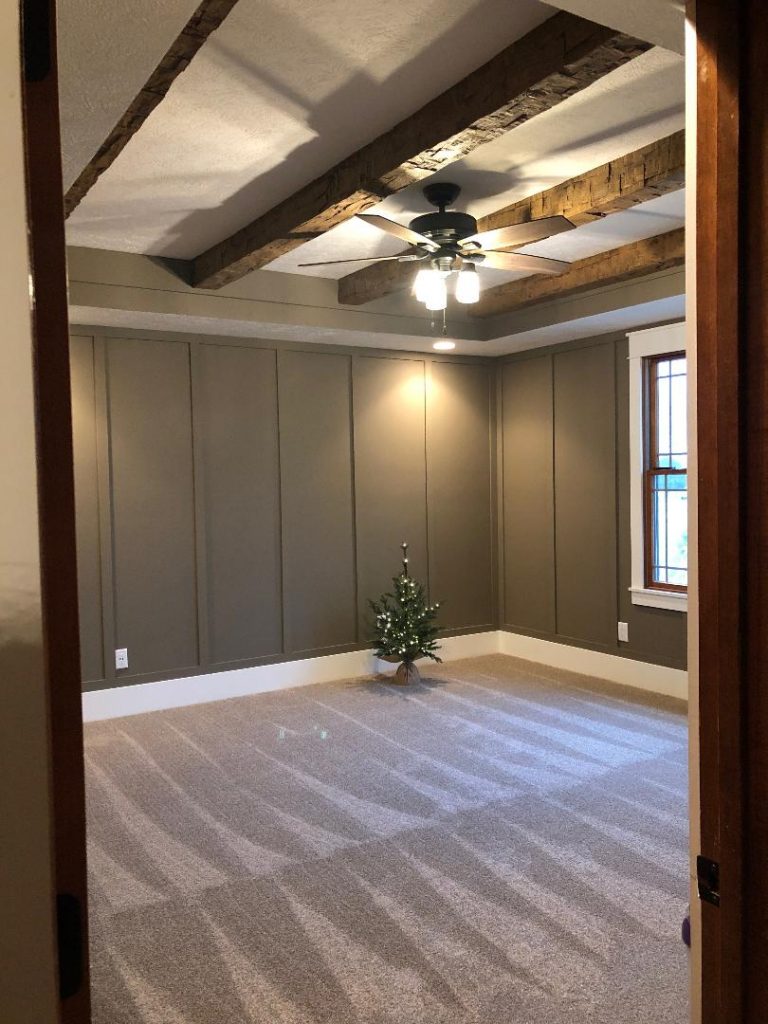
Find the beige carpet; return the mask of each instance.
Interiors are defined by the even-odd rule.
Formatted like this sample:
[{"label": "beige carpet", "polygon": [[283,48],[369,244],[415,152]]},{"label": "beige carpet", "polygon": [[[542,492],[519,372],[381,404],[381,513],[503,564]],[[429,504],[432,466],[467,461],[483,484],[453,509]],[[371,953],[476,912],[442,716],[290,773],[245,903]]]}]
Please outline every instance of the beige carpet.
[{"label": "beige carpet", "polygon": [[686,723],[679,706],[636,702],[631,694],[552,672],[549,678],[529,663],[494,656],[438,666],[420,688],[405,691],[381,683],[357,681],[322,685],[88,725],[86,741],[92,886],[92,972],[95,1024],[352,1024],[670,1024],[687,1021],[687,957],[678,933],[687,900]]}]

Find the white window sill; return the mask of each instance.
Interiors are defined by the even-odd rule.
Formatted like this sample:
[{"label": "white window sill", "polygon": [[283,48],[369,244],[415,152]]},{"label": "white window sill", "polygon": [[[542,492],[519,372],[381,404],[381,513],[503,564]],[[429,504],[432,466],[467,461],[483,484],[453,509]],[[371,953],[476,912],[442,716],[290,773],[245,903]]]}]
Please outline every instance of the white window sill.
[{"label": "white window sill", "polygon": [[629,587],[632,604],[682,612],[687,612],[687,594],[674,591],[667,591],[635,587]]}]

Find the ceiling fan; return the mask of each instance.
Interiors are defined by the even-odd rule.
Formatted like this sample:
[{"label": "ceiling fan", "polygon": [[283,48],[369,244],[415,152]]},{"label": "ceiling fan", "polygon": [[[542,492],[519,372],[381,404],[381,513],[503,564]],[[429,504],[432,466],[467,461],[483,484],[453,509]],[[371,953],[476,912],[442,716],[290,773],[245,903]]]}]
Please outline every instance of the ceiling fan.
[{"label": "ceiling fan", "polygon": [[414,283],[414,295],[431,311],[445,310],[447,303],[447,277],[457,271],[455,294],[457,301],[467,304],[478,302],[480,292],[478,267],[486,266],[498,269],[550,274],[562,273],[570,265],[563,261],[508,251],[570,229],[576,226],[564,216],[553,216],[478,233],[476,219],[467,213],[448,210],[455,202],[461,190],[457,184],[443,182],[427,184],[422,191],[426,200],[439,211],[418,216],[405,226],[376,214],[357,214],[359,219],[408,243],[412,251],[389,257],[367,257],[299,264],[303,267],[321,266],[351,262],[373,262],[394,261],[420,264]]}]

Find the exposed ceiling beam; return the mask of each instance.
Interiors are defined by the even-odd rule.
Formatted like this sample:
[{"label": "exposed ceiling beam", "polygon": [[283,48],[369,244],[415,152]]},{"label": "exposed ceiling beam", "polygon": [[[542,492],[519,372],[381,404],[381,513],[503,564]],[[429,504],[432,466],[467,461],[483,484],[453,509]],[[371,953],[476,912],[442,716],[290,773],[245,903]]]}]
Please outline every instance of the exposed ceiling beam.
[{"label": "exposed ceiling beam", "polygon": [[382,199],[430,175],[576,93],[649,48],[650,44],[565,12],[559,12],[406,119],[234,234],[195,258],[193,280],[199,287],[217,288],[238,279],[353,216],[379,203]]},{"label": "exposed ceiling beam", "polygon": [[672,231],[635,242],[574,262],[567,271],[557,276],[535,275],[505,283],[483,293],[480,302],[469,309],[474,316],[487,317],[508,313],[542,302],[575,294],[645,276],[660,271],[680,266],[684,263],[684,227]]},{"label": "exposed ceiling beam", "polygon": [[201,0],[196,10],[102,145],[68,190],[64,198],[65,216],[69,216],[140,128],[149,115],[165,97],[175,80],[187,67],[209,37],[221,25],[238,0]]},{"label": "exposed ceiling beam", "polygon": [[557,214],[565,216],[577,226],[587,224],[685,187],[685,132],[681,130],[675,133],[534,195],[521,200],[479,220],[479,230],[483,231],[523,223]]},{"label": "exposed ceiling beam", "polygon": [[[527,222],[549,216],[563,215],[577,225],[583,225],[684,187],[685,157],[685,136],[682,130],[541,192],[521,200],[479,220],[478,231],[485,231]],[[409,286],[414,276],[413,264],[390,262],[372,265],[341,278],[338,283],[338,302],[349,305],[361,305]]]}]

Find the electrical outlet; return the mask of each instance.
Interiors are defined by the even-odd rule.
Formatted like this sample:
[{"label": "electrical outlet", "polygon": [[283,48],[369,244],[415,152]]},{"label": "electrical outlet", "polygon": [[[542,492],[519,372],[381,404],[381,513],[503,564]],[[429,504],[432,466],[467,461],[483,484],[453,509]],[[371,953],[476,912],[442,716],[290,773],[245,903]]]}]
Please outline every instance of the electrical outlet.
[{"label": "electrical outlet", "polygon": [[116,670],[128,669],[128,652],[127,648],[115,649],[115,666]]},{"label": "electrical outlet", "polygon": [[629,642],[629,632],[628,623],[619,621],[617,625],[618,627],[618,642]]}]

